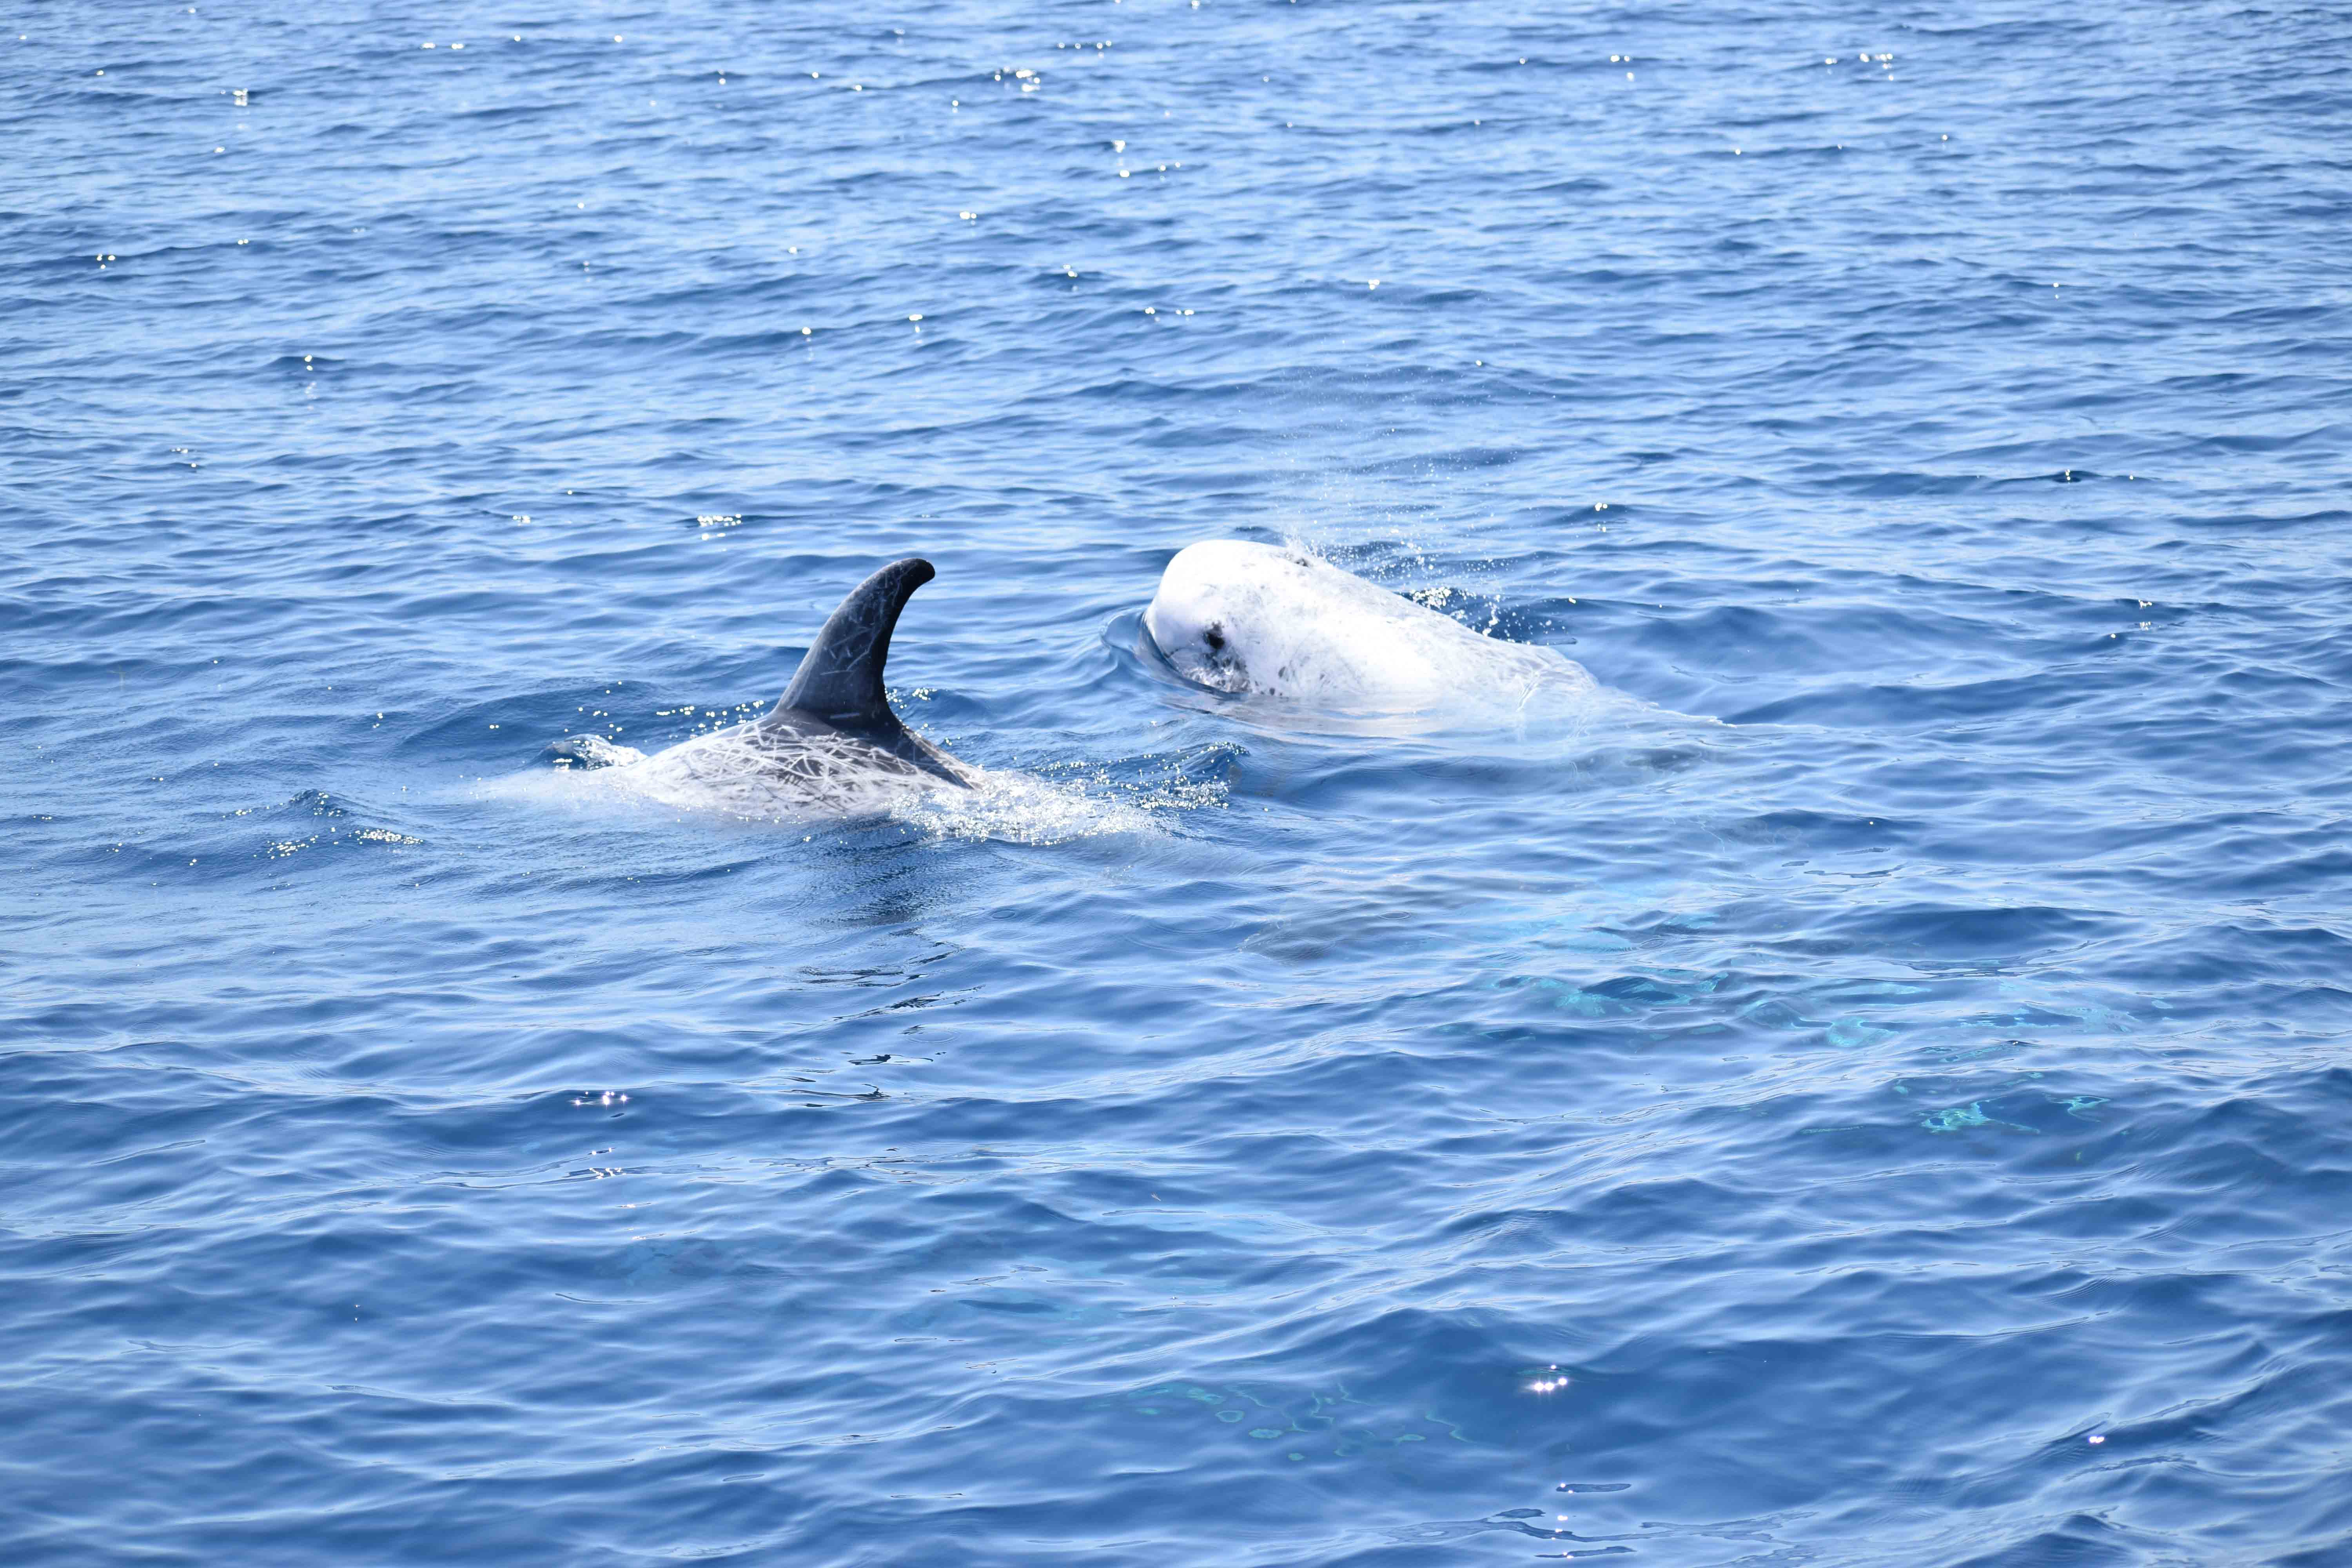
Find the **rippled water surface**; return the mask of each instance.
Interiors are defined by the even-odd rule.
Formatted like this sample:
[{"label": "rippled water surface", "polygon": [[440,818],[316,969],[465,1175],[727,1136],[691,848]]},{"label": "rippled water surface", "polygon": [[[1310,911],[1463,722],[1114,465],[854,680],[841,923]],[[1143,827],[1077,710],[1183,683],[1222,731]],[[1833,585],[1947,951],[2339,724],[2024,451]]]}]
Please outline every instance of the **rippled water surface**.
[{"label": "rippled water surface", "polygon": [[[2352,862],[2345,812],[2352,539],[2352,20],[2336,5],[1945,4],[1593,5],[1145,0],[1011,6],[197,5],[25,7],[9,28],[0,207],[0,741],[7,858],[0,1009],[0,1555],[16,1563],[1475,1564],[1611,1553],[1646,1565],[2352,1563]],[[1567,721],[1369,725],[1183,685],[1138,638],[1160,567],[1202,538],[1296,542],[1502,638],[1556,647],[1630,701]],[[938,563],[895,643],[898,708],[1000,787],[842,821],[602,795],[540,757],[567,731],[655,751],[773,702],[824,614],[874,565],[918,552]]]}]

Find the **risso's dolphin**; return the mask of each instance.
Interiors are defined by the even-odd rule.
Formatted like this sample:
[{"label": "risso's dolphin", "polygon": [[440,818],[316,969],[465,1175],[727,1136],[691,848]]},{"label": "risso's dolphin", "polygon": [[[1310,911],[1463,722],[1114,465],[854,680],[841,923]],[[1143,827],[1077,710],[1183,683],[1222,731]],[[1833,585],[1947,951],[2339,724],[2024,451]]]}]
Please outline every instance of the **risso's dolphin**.
[{"label": "risso's dolphin", "polygon": [[906,786],[970,788],[974,775],[950,755],[907,729],[888,703],[883,672],[894,628],[912,593],[937,574],[930,562],[909,557],[882,567],[856,586],[824,622],[776,707],[764,716],[690,739],[650,757],[597,736],[570,735],[547,747],[548,753],[568,764],[620,769],[660,797],[709,796],[714,804],[805,805],[821,809],[857,809]]},{"label": "risso's dolphin", "polygon": [[1550,647],[1510,642],[1482,634],[1432,608],[1366,581],[1301,550],[1239,541],[1210,541],[1188,546],[1170,561],[1142,622],[1150,638],[1180,676],[1219,690],[1276,697],[1329,711],[1424,714],[1476,721],[1525,709],[1537,697],[1583,704],[1601,690],[1583,668]]}]

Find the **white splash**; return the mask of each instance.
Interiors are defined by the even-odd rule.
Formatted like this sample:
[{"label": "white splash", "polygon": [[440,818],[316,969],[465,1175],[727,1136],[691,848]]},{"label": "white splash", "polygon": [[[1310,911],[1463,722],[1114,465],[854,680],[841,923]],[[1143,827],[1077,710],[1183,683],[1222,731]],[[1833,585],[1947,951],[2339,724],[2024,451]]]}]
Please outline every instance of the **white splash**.
[{"label": "white splash", "polygon": [[1211,541],[1189,546],[1170,562],[1144,619],[1146,631],[1181,675],[1216,689],[1273,696],[1330,711],[1436,713],[1481,721],[1523,710],[1541,698],[1546,707],[1589,705],[1607,695],[1581,667],[1553,649],[1486,637],[1435,611],[1352,574],[1299,549],[1234,541]]}]

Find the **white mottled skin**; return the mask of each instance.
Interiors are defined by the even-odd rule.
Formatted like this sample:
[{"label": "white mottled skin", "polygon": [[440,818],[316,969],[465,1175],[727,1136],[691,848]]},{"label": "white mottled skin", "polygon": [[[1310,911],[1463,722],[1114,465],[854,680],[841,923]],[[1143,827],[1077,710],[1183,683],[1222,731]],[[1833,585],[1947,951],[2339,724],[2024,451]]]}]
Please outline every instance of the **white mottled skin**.
[{"label": "white mottled skin", "polygon": [[1551,648],[1496,640],[1299,550],[1237,541],[1211,541],[1189,546],[1170,562],[1143,621],[1153,641],[1185,678],[1219,689],[1262,693],[1330,710],[1422,712],[1514,707],[1538,694],[1587,695],[1599,689],[1584,668]]},{"label": "white mottled skin", "polygon": [[[964,781],[955,784],[843,736],[795,736],[785,751],[758,723],[743,723],[693,737],[650,756],[594,736],[571,736],[559,745],[566,766],[519,773],[488,786],[489,793],[514,798],[555,801],[575,807],[607,805],[713,814],[746,822],[803,825],[841,817],[886,816],[944,837],[1051,845],[1099,835],[1160,833],[1160,815],[1191,803],[1181,793],[1136,804],[1013,772],[992,772],[945,757]],[[1207,799],[1223,798],[1221,785],[1202,793]]]},{"label": "white mottled skin", "polygon": [[862,739],[818,724],[801,728],[753,721],[695,736],[651,755],[589,735],[568,737],[550,749],[574,770],[592,773],[597,787],[610,794],[681,808],[711,809],[753,820],[887,814],[902,801],[940,788],[971,787],[982,773],[933,747],[925,748],[956,776],[953,782],[909,764]]}]

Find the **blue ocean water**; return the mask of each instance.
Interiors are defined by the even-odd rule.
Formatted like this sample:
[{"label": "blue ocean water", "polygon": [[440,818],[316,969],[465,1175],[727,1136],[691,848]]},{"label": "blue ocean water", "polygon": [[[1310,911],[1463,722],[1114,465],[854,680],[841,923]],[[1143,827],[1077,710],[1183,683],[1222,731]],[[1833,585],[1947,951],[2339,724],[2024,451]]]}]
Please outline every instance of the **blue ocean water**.
[{"label": "blue ocean water", "polygon": [[[1629,5],[1129,0],[1015,6],[198,5],[20,7],[9,49],[0,205],[0,721],[9,896],[0,914],[0,1556],[13,1563],[1471,1564],[1608,1555],[1647,1564],[2308,1564],[2352,1563],[2352,857],[2345,812],[2352,603],[2352,14],[2324,5]],[[1555,646],[1651,710],[1558,732],[1362,732],[1179,685],[1137,645],[1138,614],[1176,549],[1219,537],[1295,542],[1505,637]],[[583,805],[539,755],[576,729],[651,750],[774,700],[823,615],[873,565],[919,552],[940,566],[898,633],[893,694],[922,731],[1035,789],[1007,808],[794,823]]]}]

